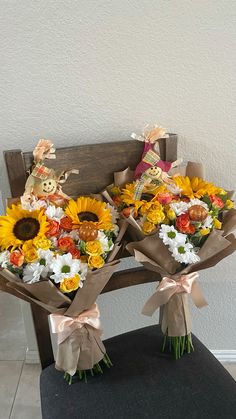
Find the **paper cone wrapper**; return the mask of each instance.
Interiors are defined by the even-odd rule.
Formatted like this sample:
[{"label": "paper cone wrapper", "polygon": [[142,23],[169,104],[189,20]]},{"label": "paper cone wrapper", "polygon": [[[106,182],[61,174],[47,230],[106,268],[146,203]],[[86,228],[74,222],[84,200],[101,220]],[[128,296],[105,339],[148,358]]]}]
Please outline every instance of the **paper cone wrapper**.
[{"label": "paper cone wrapper", "polygon": [[192,328],[192,324],[188,301],[188,295],[184,293],[176,294],[172,296],[168,302],[162,308],[160,318],[161,327],[163,334],[173,337],[182,336],[186,336],[191,332]]},{"label": "paper cone wrapper", "polygon": [[[97,271],[89,272],[82,288],[78,290],[73,301],[72,301],[57,288],[50,280],[46,280],[33,284],[27,284],[21,283],[17,277],[7,270],[0,271],[0,290],[9,293],[30,303],[34,303],[51,313],[56,313],[71,317],[76,317],[84,311],[92,306],[112,275],[119,265],[119,261],[114,260]],[[80,329],[74,331],[66,340],[59,344],[56,360],[56,367],[59,369],[69,373],[70,375],[74,375],[77,369],[82,370],[90,369],[102,359],[106,351],[101,339],[101,330],[94,329],[87,324]]]},{"label": "paper cone wrapper", "polygon": [[96,364],[102,360],[106,351],[104,345],[101,340],[101,331],[93,328],[85,324],[81,329],[77,329],[63,342],[59,344],[57,352],[56,361],[56,365],[55,365],[57,369],[66,372],[72,376],[76,373],[77,370],[89,370],[93,368],[95,364]]}]

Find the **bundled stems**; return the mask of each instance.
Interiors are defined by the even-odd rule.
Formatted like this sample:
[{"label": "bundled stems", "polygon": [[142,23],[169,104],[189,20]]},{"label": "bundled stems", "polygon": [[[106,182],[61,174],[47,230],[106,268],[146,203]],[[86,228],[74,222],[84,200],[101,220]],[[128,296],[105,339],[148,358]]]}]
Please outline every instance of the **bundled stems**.
[{"label": "bundled stems", "polygon": [[80,380],[84,380],[85,383],[87,383],[87,373],[90,373],[91,377],[92,376],[99,374],[103,374],[103,370],[100,364],[101,364],[101,362],[108,368],[111,368],[113,365],[111,360],[107,353],[105,353],[103,358],[102,361],[100,361],[100,363],[95,364],[92,369],[88,370],[77,370],[75,375],[73,376],[72,377],[69,373],[65,372],[64,377],[65,380],[70,386],[73,382],[73,380],[75,376]]},{"label": "bundled stems", "polygon": [[166,352],[166,349],[173,354],[175,359],[178,359],[182,357],[184,353],[190,353],[194,351],[194,347],[193,346],[191,333],[188,334],[184,336],[168,336],[168,333],[164,335],[162,348],[162,352]]}]

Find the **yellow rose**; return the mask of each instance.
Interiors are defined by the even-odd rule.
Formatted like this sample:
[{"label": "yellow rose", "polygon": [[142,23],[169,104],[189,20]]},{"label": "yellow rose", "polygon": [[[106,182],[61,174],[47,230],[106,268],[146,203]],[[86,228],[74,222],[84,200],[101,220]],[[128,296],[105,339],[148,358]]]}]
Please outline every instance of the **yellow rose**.
[{"label": "yellow rose", "polygon": [[98,256],[102,254],[103,252],[100,242],[97,240],[93,241],[90,241],[86,243],[86,253],[87,253],[91,256]]},{"label": "yellow rose", "polygon": [[146,214],[148,210],[149,210],[152,205],[152,203],[150,202],[146,202],[148,203],[144,203],[139,209],[140,216],[141,215],[142,215]]},{"label": "yellow rose", "polygon": [[89,256],[88,263],[88,267],[91,269],[95,268],[98,269],[103,267],[105,263],[104,259],[100,256],[99,255],[97,256]]},{"label": "yellow rose", "polygon": [[69,278],[65,278],[63,282],[60,283],[60,290],[64,293],[68,293],[77,290],[79,287],[80,281],[81,279],[79,275],[77,274],[73,275],[75,276]]},{"label": "yellow rose", "polygon": [[27,252],[23,252],[24,254],[25,260],[27,263],[31,263],[37,260],[38,259],[38,255],[37,251],[33,246],[32,248],[26,251]]},{"label": "yellow rose", "polygon": [[219,231],[222,227],[222,223],[216,218],[213,219],[213,224],[214,228],[219,229]]},{"label": "yellow rose", "polygon": [[159,224],[165,219],[165,215],[163,211],[159,210],[150,211],[147,215],[147,220],[152,223],[155,224]]},{"label": "yellow rose", "polygon": [[228,199],[227,201],[226,199],[225,207],[226,205],[226,209],[230,209],[234,207],[234,202],[232,200]]},{"label": "yellow rose", "polygon": [[143,225],[143,231],[145,234],[149,234],[150,233],[157,228],[156,227],[153,223],[152,223],[148,221],[145,221]]},{"label": "yellow rose", "polygon": [[151,210],[155,211],[158,210],[163,210],[163,205],[158,202],[160,201],[155,200],[157,201],[151,201]]},{"label": "yellow rose", "polygon": [[201,229],[200,230],[200,234],[203,236],[205,236],[209,234],[210,233],[210,229],[208,228],[203,228]]},{"label": "yellow rose", "polygon": [[176,215],[173,209],[171,208],[169,208],[167,212],[167,217],[171,220],[175,220],[176,219]]},{"label": "yellow rose", "polygon": [[34,246],[39,249],[48,250],[51,246],[51,241],[45,237],[36,237],[33,241]]}]

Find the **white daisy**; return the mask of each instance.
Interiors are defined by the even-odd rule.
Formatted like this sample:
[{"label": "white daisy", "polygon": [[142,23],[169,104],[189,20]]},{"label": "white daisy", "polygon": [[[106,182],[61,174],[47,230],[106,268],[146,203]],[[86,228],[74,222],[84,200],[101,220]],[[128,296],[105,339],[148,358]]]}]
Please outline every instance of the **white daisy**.
[{"label": "white daisy", "polygon": [[111,213],[112,217],[112,223],[116,223],[116,220],[119,219],[119,215],[118,211],[113,207],[115,206],[113,206],[108,203],[106,205],[107,209],[109,209]]},{"label": "white daisy", "polygon": [[213,219],[211,216],[212,215],[208,215],[206,219],[203,221],[202,226],[205,228],[210,228],[212,227]]},{"label": "white daisy", "polygon": [[170,246],[172,249],[172,247],[176,247],[178,245],[185,244],[187,236],[187,235],[180,233],[173,227],[175,226],[171,226],[163,224],[162,224],[159,231],[159,237],[163,240],[164,244]]},{"label": "white daisy", "polygon": [[54,274],[50,276],[56,283],[58,283],[62,282],[65,278],[69,278],[74,276],[74,275],[79,273],[81,275],[81,279],[86,276],[86,273],[87,265],[82,263],[77,259],[73,259],[71,253],[66,253],[68,254],[61,255],[57,255],[55,259],[51,262],[50,268],[51,270]]},{"label": "white daisy", "polygon": [[118,236],[119,230],[119,226],[116,224],[114,224],[112,230],[111,230],[115,236]]},{"label": "white daisy", "polygon": [[181,202],[176,202],[170,203],[170,206],[173,210],[177,216],[178,216],[187,212],[189,207],[189,203],[180,201]]},{"label": "white daisy", "polygon": [[98,234],[97,239],[100,243],[102,248],[103,253],[105,253],[111,250],[114,246],[114,244],[109,244],[109,241],[107,237],[102,231],[98,231]]},{"label": "white daisy", "polygon": [[0,266],[3,268],[7,268],[7,266],[9,262],[10,253],[7,249],[6,251],[0,253]]},{"label": "white daisy", "polygon": [[190,243],[186,243],[172,248],[172,254],[175,260],[181,263],[187,264],[194,263],[198,262],[200,259],[198,255],[194,252],[193,247]]},{"label": "white daisy", "polygon": [[48,218],[55,221],[59,222],[61,219],[61,218],[65,216],[65,214],[62,208],[58,207],[56,207],[53,205],[49,205],[46,210],[45,213],[47,217]]},{"label": "white daisy", "polygon": [[30,284],[37,282],[39,282],[45,267],[38,262],[36,263],[27,264],[23,271],[23,282]]},{"label": "white daisy", "polygon": [[48,250],[38,249],[39,263],[39,264],[43,266],[43,268],[41,276],[45,278],[47,277],[50,270],[50,266],[54,258],[54,254],[52,251]]}]

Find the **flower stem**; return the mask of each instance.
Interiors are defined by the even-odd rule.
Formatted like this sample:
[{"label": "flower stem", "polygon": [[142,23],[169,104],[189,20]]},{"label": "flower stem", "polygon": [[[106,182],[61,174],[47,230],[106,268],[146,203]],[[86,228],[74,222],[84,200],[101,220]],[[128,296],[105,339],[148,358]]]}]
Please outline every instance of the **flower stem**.
[{"label": "flower stem", "polygon": [[187,335],[183,336],[168,336],[168,330],[167,333],[164,335],[162,347],[162,352],[165,352],[166,349],[173,354],[175,359],[178,359],[182,357],[184,353],[190,353],[194,351],[194,345],[193,347],[191,332]]},{"label": "flower stem", "polygon": [[[74,380],[73,380],[75,376],[77,376],[79,380],[84,380],[85,383],[87,383],[87,373],[90,373],[92,377],[98,374],[103,374],[103,370],[100,364],[101,363],[98,363],[94,365],[92,369],[86,370],[77,370],[75,375],[73,376],[66,372],[64,374],[64,378],[66,382],[70,385],[72,384]],[[111,360],[107,353],[106,354],[105,352],[104,357],[102,360],[103,363],[107,368],[111,368],[113,365]]]}]

